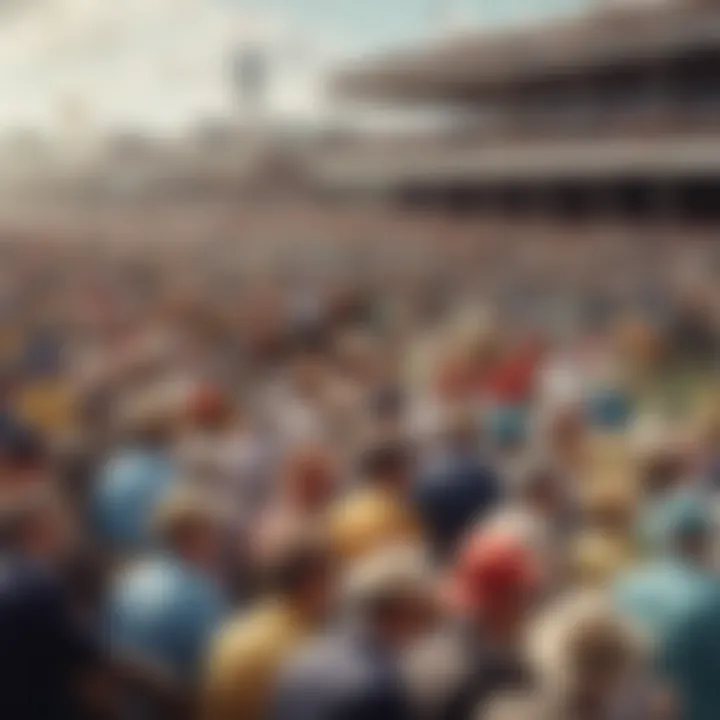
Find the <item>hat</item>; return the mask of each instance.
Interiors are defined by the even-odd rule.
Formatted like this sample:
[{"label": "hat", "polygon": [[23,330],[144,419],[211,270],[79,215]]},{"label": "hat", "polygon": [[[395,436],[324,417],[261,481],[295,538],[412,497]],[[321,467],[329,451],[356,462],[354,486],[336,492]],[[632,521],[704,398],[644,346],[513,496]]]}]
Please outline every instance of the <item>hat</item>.
[{"label": "hat", "polygon": [[498,609],[507,604],[513,604],[535,592],[540,582],[539,572],[534,555],[520,539],[509,534],[480,530],[470,536],[462,550],[447,590],[447,598],[453,606],[463,610],[470,610],[483,607]]},{"label": "hat", "polygon": [[592,678],[593,672],[613,666],[620,666],[642,650],[641,640],[616,613],[606,594],[595,590],[583,590],[561,599],[539,618],[532,629],[529,640],[529,655],[541,678],[547,681],[561,683],[566,687],[581,678]]},{"label": "hat", "polygon": [[191,392],[188,399],[188,416],[196,423],[203,426],[214,424],[226,418],[230,410],[230,405],[221,390],[214,386],[210,385],[201,385]]},{"label": "hat", "polygon": [[379,550],[355,562],[348,570],[343,583],[344,597],[348,605],[358,607],[394,600],[430,598],[433,592],[434,576],[426,554],[416,546],[401,544]]}]

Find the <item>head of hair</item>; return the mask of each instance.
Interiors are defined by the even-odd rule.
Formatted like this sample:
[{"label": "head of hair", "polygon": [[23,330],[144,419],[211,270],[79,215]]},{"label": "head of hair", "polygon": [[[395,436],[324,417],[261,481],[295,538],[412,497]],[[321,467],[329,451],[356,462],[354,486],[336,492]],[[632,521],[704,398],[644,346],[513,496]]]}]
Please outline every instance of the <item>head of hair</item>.
[{"label": "head of hair", "polygon": [[59,513],[61,508],[59,499],[56,494],[43,490],[35,492],[25,493],[21,497],[5,503],[0,511],[0,549],[11,552],[22,550],[29,533],[35,525],[51,515]]},{"label": "head of hair", "polygon": [[174,489],[160,504],[153,519],[153,531],[162,544],[172,548],[177,548],[192,532],[215,528],[218,520],[218,514],[208,501],[194,488],[185,486]]},{"label": "head of hair", "polygon": [[635,651],[634,643],[628,631],[616,617],[609,614],[586,618],[569,629],[567,639],[567,659],[570,666],[575,667],[578,677],[588,679],[612,676],[622,671],[623,667],[630,662]]},{"label": "head of hair", "polygon": [[407,448],[400,442],[387,441],[374,444],[363,452],[360,459],[360,471],[363,477],[372,482],[381,482],[386,479],[400,476],[406,473],[410,465],[410,455]]},{"label": "head of hair", "polygon": [[307,528],[295,528],[274,547],[269,557],[265,558],[261,571],[265,585],[271,593],[283,596],[292,596],[302,591],[308,583],[324,574],[331,566],[331,555],[328,540],[323,534]]}]

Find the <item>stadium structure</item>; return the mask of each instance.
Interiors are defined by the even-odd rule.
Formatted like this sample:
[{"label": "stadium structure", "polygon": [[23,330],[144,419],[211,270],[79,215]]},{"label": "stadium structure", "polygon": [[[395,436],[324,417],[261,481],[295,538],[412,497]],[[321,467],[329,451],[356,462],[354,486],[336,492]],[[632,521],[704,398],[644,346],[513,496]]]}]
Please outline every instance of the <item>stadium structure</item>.
[{"label": "stadium structure", "polygon": [[720,221],[720,3],[713,0],[647,0],[641,3],[611,6],[570,19],[496,34],[457,35],[432,44],[394,52],[340,72],[333,81],[335,95],[344,100],[391,107],[449,109],[454,121],[431,133],[347,139],[318,159],[317,170],[322,185],[355,196],[365,192],[415,207],[494,214],[503,217],[555,217],[594,220],[602,217],[635,222],[654,220],[704,225]]}]

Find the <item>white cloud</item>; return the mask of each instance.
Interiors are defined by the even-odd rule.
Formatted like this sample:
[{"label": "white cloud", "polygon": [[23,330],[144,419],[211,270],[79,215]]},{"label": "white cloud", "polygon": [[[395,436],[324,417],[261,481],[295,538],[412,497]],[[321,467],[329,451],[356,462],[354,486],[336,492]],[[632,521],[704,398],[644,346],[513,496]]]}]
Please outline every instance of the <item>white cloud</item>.
[{"label": "white cloud", "polygon": [[[234,47],[247,43],[265,48],[273,66],[273,81],[268,103],[280,115],[310,116],[322,111],[317,91],[317,79],[323,64],[316,39],[301,39],[280,18],[251,16],[210,0],[28,0],[23,6],[0,14],[0,129],[24,124],[59,129],[73,125],[81,131],[131,125],[163,130],[178,128],[202,116],[217,116],[231,114],[234,104],[226,65]],[[313,51],[300,62],[294,54],[300,40]]]}]

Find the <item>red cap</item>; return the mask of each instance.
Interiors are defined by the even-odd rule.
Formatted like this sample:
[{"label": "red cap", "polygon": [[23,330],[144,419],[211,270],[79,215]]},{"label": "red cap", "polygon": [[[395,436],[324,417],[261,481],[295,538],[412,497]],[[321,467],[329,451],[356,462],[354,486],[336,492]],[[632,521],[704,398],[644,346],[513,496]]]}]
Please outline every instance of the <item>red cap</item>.
[{"label": "red cap", "polygon": [[470,536],[462,549],[448,588],[448,598],[452,605],[463,611],[475,611],[479,609],[498,610],[508,607],[515,607],[534,593],[539,583],[539,574],[534,557],[527,547],[515,538],[506,534],[482,530]]}]

